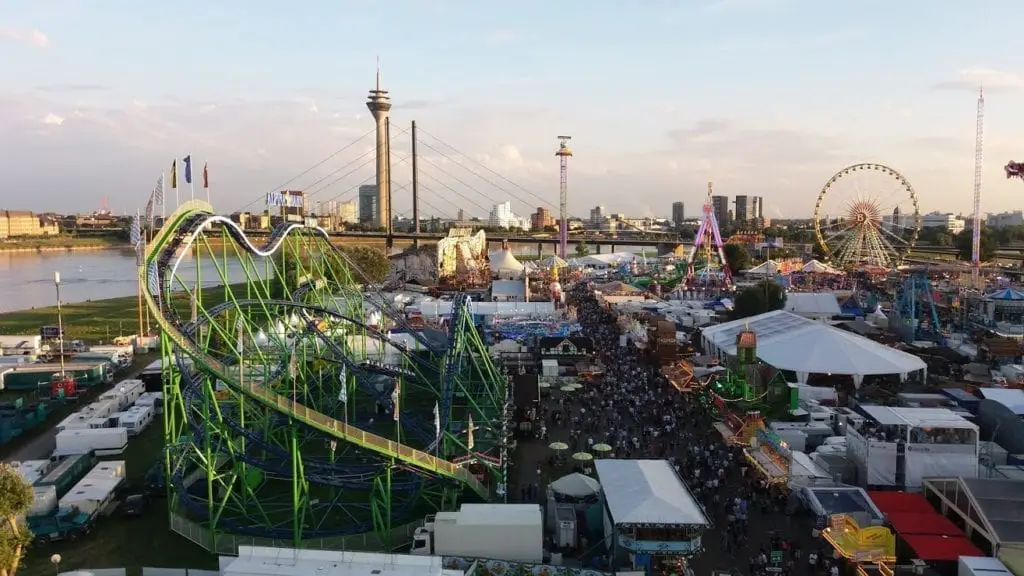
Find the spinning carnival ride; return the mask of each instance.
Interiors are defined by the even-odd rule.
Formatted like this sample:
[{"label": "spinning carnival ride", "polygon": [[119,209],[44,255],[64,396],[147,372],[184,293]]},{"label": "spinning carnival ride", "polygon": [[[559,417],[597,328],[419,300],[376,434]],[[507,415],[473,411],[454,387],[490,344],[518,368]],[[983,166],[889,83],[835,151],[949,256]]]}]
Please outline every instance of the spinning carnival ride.
[{"label": "spinning carnival ride", "polygon": [[145,251],[140,273],[145,301],[160,326],[165,402],[166,472],[172,528],[211,550],[231,548],[234,535],[272,539],[282,544],[389,549],[402,526],[428,513],[452,508],[460,496],[483,500],[504,494],[508,403],[507,379],[493,365],[473,323],[466,295],[456,297],[447,339],[408,329],[401,314],[386,303],[371,304],[357,288],[358,267],[328,241],[325,231],[288,222],[275,230],[264,247],[254,247],[237,225],[213,213],[210,204],[192,200],[171,215]]},{"label": "spinning carnival ride", "polygon": [[897,266],[910,251],[916,242],[921,225],[917,196],[908,180],[894,170],[884,165],[865,163],[846,167],[830,178],[818,195],[814,213],[814,225],[818,244],[834,266],[845,268],[869,265],[891,268]]}]

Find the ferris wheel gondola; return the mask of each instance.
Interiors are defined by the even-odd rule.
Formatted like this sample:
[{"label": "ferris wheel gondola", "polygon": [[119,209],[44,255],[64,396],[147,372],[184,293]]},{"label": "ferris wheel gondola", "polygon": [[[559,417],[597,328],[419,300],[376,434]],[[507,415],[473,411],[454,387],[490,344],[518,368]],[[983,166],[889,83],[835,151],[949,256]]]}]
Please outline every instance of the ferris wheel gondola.
[{"label": "ferris wheel gondola", "polygon": [[917,196],[909,181],[896,170],[880,164],[862,163],[843,168],[829,179],[819,192],[814,213],[814,224],[817,243],[834,265],[846,268],[868,265],[893,268],[900,264],[914,246],[921,228],[921,220]]}]

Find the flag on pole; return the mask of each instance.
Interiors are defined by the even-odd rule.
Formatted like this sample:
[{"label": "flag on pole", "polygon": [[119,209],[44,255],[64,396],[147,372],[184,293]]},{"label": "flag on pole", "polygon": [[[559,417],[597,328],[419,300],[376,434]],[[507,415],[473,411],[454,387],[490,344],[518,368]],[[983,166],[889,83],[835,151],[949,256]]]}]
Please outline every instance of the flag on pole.
[{"label": "flag on pole", "polygon": [[184,169],[184,178],[186,184],[192,184],[192,178],[191,159],[190,155],[186,155],[183,159]]},{"label": "flag on pole", "polygon": [[209,189],[209,187],[208,164],[204,162],[203,170],[202,175],[203,189]]},{"label": "flag on pole", "polygon": [[153,192],[154,203],[157,205],[163,205],[164,201],[164,177],[162,173],[158,178]]},{"label": "flag on pole", "polygon": [[290,379],[294,382],[297,377],[297,358],[295,352],[293,351],[290,358],[288,369]]},{"label": "flag on pole", "polygon": [[437,402],[435,402],[435,406],[433,411],[435,431],[435,442],[440,442],[441,434],[440,419],[439,406]]},{"label": "flag on pole", "polygon": [[136,265],[141,266],[143,258],[143,250],[144,246],[139,213],[132,217],[130,228],[130,243],[136,255]]},{"label": "flag on pole", "polygon": [[240,315],[236,322],[237,330],[237,334],[236,347],[237,353],[240,357],[243,353],[244,335],[244,325],[243,320]]},{"label": "flag on pole", "polygon": [[193,323],[197,322],[198,318],[198,296],[196,292],[193,292],[191,296],[191,322]]},{"label": "flag on pole", "polygon": [[340,372],[339,379],[341,383],[338,399],[342,404],[347,404],[348,395],[347,394],[347,367],[343,365]]},{"label": "flag on pole", "polygon": [[393,408],[393,421],[398,422],[400,418],[400,400],[401,384],[400,380],[396,380],[394,390],[392,394]]},{"label": "flag on pole", "polygon": [[470,413],[468,420],[468,430],[467,445],[467,449],[471,451],[475,448],[474,430],[475,428],[472,416]]},{"label": "flag on pole", "polygon": [[177,182],[177,159],[172,161],[170,173],[170,185],[172,189],[178,189]]},{"label": "flag on pole", "polygon": [[150,195],[145,208],[144,222],[146,228],[151,229],[154,227],[154,211],[155,195],[155,191]]}]

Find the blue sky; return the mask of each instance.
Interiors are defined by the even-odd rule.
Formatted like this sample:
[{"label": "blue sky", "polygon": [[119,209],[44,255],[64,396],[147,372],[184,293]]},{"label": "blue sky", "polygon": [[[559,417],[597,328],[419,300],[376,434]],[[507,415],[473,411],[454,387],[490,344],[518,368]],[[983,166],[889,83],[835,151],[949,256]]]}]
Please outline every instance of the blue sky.
[{"label": "blue sky", "polygon": [[[1024,116],[1016,104],[1024,87],[1019,22],[1024,20],[1024,4],[1009,1],[745,0],[539,2],[495,3],[437,0],[302,2],[241,1],[5,0],[0,9],[0,129],[16,137],[1,141],[0,167],[9,181],[32,196],[5,199],[3,208],[90,210],[105,196],[114,210],[136,209],[171,158],[189,153],[210,162],[216,206],[226,211],[247,205],[373,128],[363,103],[380,55],[385,87],[393,93],[393,158],[396,186],[408,184],[408,122],[416,119],[423,132],[423,197],[440,214],[483,212],[455,193],[473,196],[481,206],[511,198],[516,212],[557,201],[558,170],[553,154],[558,133],[574,136],[570,184],[571,212],[582,215],[594,204],[636,215],[668,215],[670,202],[682,199],[695,214],[710,178],[720,194],[763,194],[773,216],[810,216],[818,191],[835,171],[857,161],[880,162],[901,171],[915,186],[921,210],[968,211],[971,204],[975,94],[979,81],[987,84],[985,212],[1018,209],[1021,183],[1004,181],[1000,168],[1009,159],[1024,159],[1024,143],[1014,149]],[[370,149],[368,138],[289,185],[315,190],[317,200],[350,199],[353,187],[372,176],[369,166],[328,187],[312,183]],[[889,198],[899,193],[889,182],[863,181],[828,194],[834,212],[856,194]],[[487,166],[530,192],[471,175]],[[466,155],[439,154],[448,143]],[[395,210],[407,210],[408,198],[398,197]]]}]

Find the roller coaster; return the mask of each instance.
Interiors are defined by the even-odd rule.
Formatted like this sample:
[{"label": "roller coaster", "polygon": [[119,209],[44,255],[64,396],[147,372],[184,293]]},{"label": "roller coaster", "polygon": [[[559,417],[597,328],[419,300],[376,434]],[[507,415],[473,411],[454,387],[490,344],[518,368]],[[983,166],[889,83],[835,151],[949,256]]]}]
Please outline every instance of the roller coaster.
[{"label": "roller coaster", "polygon": [[438,510],[452,509],[460,500],[486,501],[503,497],[506,484],[509,401],[507,378],[490,359],[464,294],[456,297],[447,332],[412,329],[385,296],[359,284],[367,275],[318,228],[287,222],[256,247],[233,221],[214,214],[210,204],[193,200],[182,205],[151,240],[140,259],[139,278],[146,305],[161,330],[164,399],[165,471],[171,518],[183,518],[205,530],[202,546],[223,550],[222,536],[297,546],[339,547],[356,534],[367,549],[393,549],[401,527]]}]

